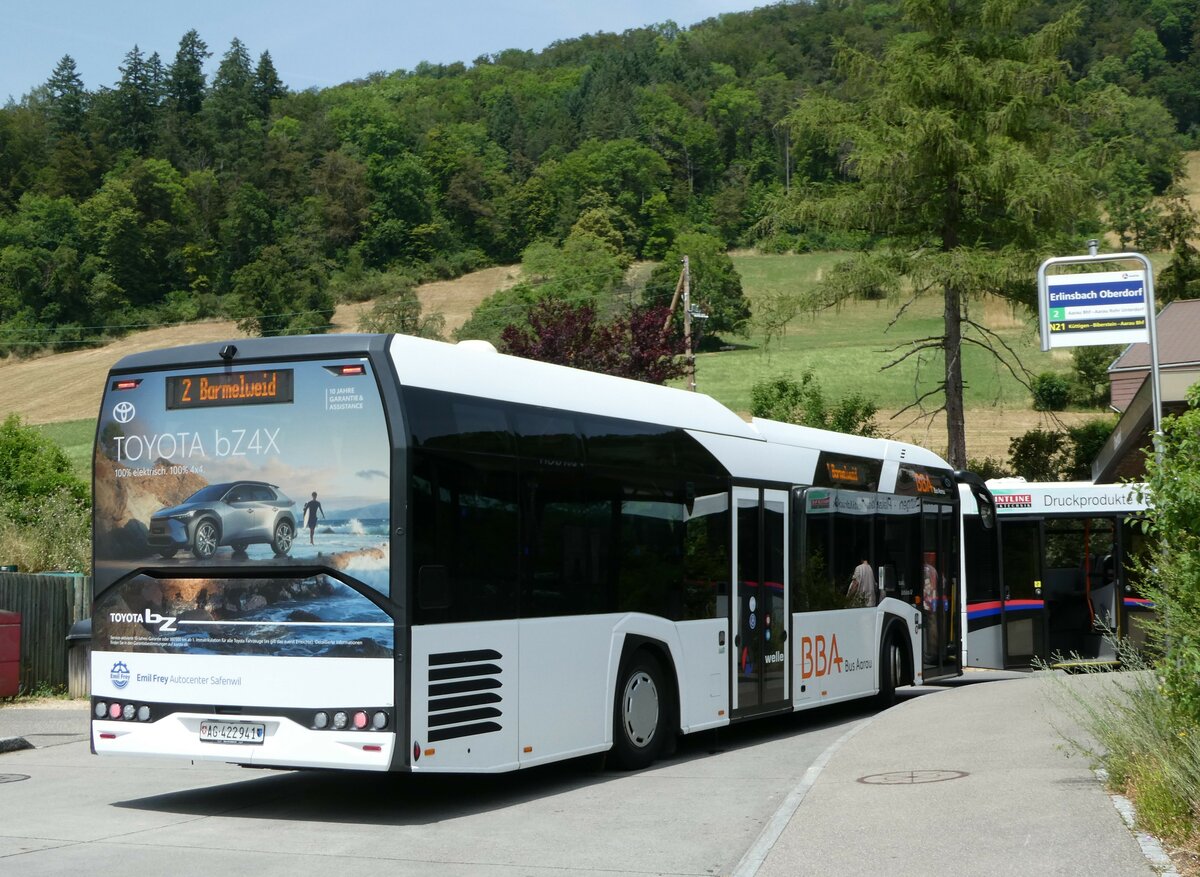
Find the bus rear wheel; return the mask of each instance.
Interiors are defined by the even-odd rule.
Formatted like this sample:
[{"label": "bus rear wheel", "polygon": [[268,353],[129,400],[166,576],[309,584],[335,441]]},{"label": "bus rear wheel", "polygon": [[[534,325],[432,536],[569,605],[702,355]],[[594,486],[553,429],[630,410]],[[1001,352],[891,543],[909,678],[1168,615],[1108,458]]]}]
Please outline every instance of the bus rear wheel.
[{"label": "bus rear wheel", "polygon": [[665,738],[669,732],[666,719],[669,696],[660,663],[647,651],[638,651],[622,665],[617,684],[613,720],[613,745],[610,756],[615,767],[624,770],[643,769],[653,763],[662,751]]},{"label": "bus rear wheel", "polygon": [[896,701],[896,689],[903,685],[904,667],[904,653],[897,635],[893,632],[887,635],[881,650],[879,672],[880,689],[876,699],[877,705],[881,708],[887,708],[893,706]]}]

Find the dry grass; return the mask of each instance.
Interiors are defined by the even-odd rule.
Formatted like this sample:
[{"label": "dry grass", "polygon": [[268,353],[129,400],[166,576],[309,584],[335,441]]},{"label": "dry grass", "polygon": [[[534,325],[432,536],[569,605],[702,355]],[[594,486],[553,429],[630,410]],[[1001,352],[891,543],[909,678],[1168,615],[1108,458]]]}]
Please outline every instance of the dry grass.
[{"label": "dry grass", "polygon": [[[974,407],[966,410],[966,440],[968,456],[973,459],[989,457],[1007,461],[1010,441],[1032,429],[1056,430],[1066,426],[1075,426],[1110,415],[1094,412],[1056,412],[1058,423],[1047,413],[1030,410],[990,407]],[[912,411],[893,419],[894,411],[880,411],[875,419],[883,434],[899,440],[919,445],[944,455],[946,444],[946,423],[944,413],[907,426],[914,416]]]},{"label": "dry grass", "polygon": [[[215,320],[136,332],[104,346],[22,359],[11,358],[0,362],[0,413],[18,413],[31,425],[96,417],[107,372],[118,360],[129,354],[167,347],[206,343],[246,337],[233,321]],[[447,334],[465,321],[479,301],[496,290],[514,284],[520,270],[511,266],[486,269],[452,281],[429,283],[418,287],[417,293],[425,312],[441,311],[447,318]],[[334,333],[357,332],[359,315],[371,306],[371,302],[339,305],[332,320]]]},{"label": "dry grass", "polygon": [[450,337],[453,331],[465,323],[479,303],[494,292],[511,287],[520,279],[520,269],[516,266],[499,266],[478,271],[453,280],[433,282],[421,285],[417,291],[424,315],[439,312],[445,317],[445,336]]}]

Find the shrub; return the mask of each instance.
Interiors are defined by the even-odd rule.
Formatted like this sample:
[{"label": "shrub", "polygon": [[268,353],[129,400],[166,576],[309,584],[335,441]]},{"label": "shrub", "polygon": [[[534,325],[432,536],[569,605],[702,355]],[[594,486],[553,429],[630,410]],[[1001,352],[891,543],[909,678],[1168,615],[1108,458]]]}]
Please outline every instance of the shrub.
[{"label": "shrub", "polygon": [[1014,473],[1032,481],[1090,480],[1092,463],[1115,426],[1115,419],[1104,418],[1062,430],[1033,429],[1011,441],[1009,451],[1010,466]]},{"label": "shrub", "polygon": [[17,414],[11,414],[0,425],[0,511],[13,521],[22,523],[29,519],[34,501],[64,491],[78,501],[85,501],[88,495],[88,487],[74,473],[70,460],[58,445],[33,428],[23,424]]},{"label": "shrub", "polygon": [[878,407],[870,400],[857,393],[831,403],[825,396],[812,370],[806,370],[799,381],[783,376],[756,381],[751,390],[751,413],[755,416],[784,422],[864,436],[878,436],[879,431],[874,419]]},{"label": "shrub", "polygon": [[967,470],[976,474],[985,480],[1012,476],[1012,470],[1003,460],[988,456],[981,458],[969,458],[967,462]]},{"label": "shrub", "polygon": [[66,570],[89,573],[91,568],[91,520],[89,506],[67,489],[63,488],[30,500],[19,519],[4,510],[0,510],[0,562],[17,565],[22,572],[35,572],[50,570]]},{"label": "shrub", "polygon": [[1073,366],[1069,396],[1071,402],[1082,407],[1106,408],[1110,400],[1110,382],[1107,371],[1108,367],[1120,353],[1121,347],[1112,345],[1077,346],[1072,350]]},{"label": "shrub", "polygon": [[1070,385],[1066,378],[1054,372],[1043,372],[1035,377],[1031,385],[1033,400],[1033,409],[1040,411],[1059,411],[1064,409],[1069,401]]},{"label": "shrub", "polygon": [[1064,432],[1039,429],[1033,429],[1013,439],[1009,447],[1009,460],[1013,473],[1030,481],[1056,481],[1060,479],[1063,449],[1066,438]]}]

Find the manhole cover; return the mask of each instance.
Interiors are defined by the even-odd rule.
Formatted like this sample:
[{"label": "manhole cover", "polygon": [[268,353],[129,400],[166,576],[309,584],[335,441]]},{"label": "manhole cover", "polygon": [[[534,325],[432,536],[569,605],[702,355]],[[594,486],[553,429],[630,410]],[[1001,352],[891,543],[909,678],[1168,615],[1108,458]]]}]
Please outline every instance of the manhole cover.
[{"label": "manhole cover", "polygon": [[29,779],[29,775],[11,774],[0,774],[0,783],[16,782]]},{"label": "manhole cover", "polygon": [[968,772],[949,770],[908,770],[877,774],[860,777],[857,781],[864,784],[885,785],[906,785],[935,783],[958,779],[968,776]]}]

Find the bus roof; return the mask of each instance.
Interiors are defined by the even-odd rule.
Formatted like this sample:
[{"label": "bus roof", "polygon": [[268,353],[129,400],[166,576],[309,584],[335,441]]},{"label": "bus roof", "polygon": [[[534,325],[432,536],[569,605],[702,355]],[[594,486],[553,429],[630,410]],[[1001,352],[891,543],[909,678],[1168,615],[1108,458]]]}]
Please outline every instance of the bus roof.
[{"label": "bus roof", "polygon": [[498,353],[487,343],[473,342],[454,344],[402,335],[338,334],[263,338],[241,338],[135,353],[121,359],[111,370],[115,374],[170,368],[249,364],[256,362],[390,353],[400,384],[494,399],[665,425],[701,432],[797,448],[837,448],[840,453],[949,469],[949,465],[935,453],[914,445],[885,439],[860,437],[755,418],[750,423],[708,395]]}]

